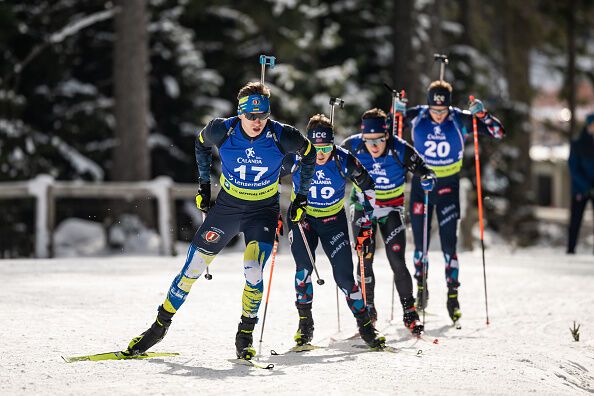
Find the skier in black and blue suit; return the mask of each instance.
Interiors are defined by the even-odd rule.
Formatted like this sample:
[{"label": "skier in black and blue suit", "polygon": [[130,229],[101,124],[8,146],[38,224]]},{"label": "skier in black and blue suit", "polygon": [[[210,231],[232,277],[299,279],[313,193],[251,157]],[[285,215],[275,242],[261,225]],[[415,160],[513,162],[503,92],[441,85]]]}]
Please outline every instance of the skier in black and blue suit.
[{"label": "skier in black and blue suit", "polygon": [[[476,116],[478,133],[498,139],[504,137],[504,129],[499,120],[487,112],[481,100],[474,100],[467,111],[451,106],[452,85],[440,80],[430,84],[427,94],[428,104],[409,108],[403,101],[397,100],[395,108],[396,112],[403,115],[403,122],[410,126],[414,146],[437,176],[436,186],[429,195],[428,218],[429,229],[428,234],[429,239],[432,212],[435,207],[438,222],[441,245],[445,260],[445,274],[448,290],[447,309],[450,317],[455,323],[461,316],[458,298],[458,288],[460,284],[458,280],[459,266],[457,255],[457,229],[460,216],[459,175],[462,165],[465,142],[473,133],[472,118]],[[425,309],[428,302],[422,299],[424,294],[428,299],[428,293],[423,294],[423,217],[424,193],[420,178],[413,177],[410,200],[410,214],[415,246],[414,258],[415,274],[417,281],[417,309]]]},{"label": "skier in black and blue suit", "polygon": [[[199,173],[199,190],[196,200],[197,207],[208,214],[196,233],[189,247],[185,264],[170,286],[166,299],[158,308],[157,318],[150,328],[130,342],[127,353],[136,355],[144,352],[158,342],[165,336],[174,315],[184,302],[194,282],[198,279],[215,257],[233,237],[242,231],[246,242],[243,264],[246,281],[242,298],[242,313],[235,341],[237,358],[250,359],[255,355],[252,333],[257,322],[257,316],[263,293],[263,268],[272,251],[279,214],[279,178],[284,155],[296,152],[301,158],[300,180],[291,207],[290,222],[300,221],[306,212],[307,196],[315,165],[315,151],[311,143],[295,128],[270,119],[270,91],[265,85],[252,82],[244,86],[238,93],[238,115],[227,119],[215,118],[197,135],[195,150]],[[213,146],[218,148],[222,169],[220,180],[221,189],[214,204],[210,208],[210,178]]]},{"label": "skier in black and blue suit", "polygon": [[[316,247],[321,244],[331,264],[334,278],[339,289],[345,294],[347,303],[357,322],[361,337],[370,347],[381,349],[385,344],[385,338],[377,332],[371,319],[360,288],[353,277],[353,265],[344,198],[347,179],[352,181],[358,188],[357,196],[365,212],[364,216],[371,216],[373,211],[374,191],[374,182],[360,162],[352,155],[343,149],[334,145],[334,131],[330,120],[321,113],[310,118],[307,128],[307,136],[314,145],[316,152],[316,166],[308,196],[308,204],[305,217],[301,223],[308,246],[314,260]],[[296,305],[299,316],[298,330],[294,337],[298,346],[309,344],[313,338],[314,324],[312,313],[313,291],[312,276],[313,266],[297,223],[291,223],[289,234],[291,249],[296,265],[295,283],[296,295]],[[297,172],[303,165],[294,154],[285,158],[283,173],[293,173],[293,197],[299,193],[302,179],[302,172]],[[363,219],[361,227],[357,235],[357,246],[366,254],[369,246],[371,225],[370,217]]]}]

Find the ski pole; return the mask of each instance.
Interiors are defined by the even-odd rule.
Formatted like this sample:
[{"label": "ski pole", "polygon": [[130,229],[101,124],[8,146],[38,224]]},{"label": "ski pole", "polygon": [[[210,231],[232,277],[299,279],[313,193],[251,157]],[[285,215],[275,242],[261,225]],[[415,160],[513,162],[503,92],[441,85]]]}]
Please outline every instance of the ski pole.
[{"label": "ski pole", "polygon": [[361,289],[365,306],[367,306],[366,297],[366,286],[365,284],[366,282],[364,264],[364,260],[362,250],[362,248],[358,248],[357,251],[358,251],[359,261],[360,273]]},{"label": "ski pole", "polygon": [[[330,117],[330,121],[333,128],[334,126],[334,118],[335,106],[339,106],[340,108],[344,108],[345,101],[339,98],[335,97],[331,97],[329,101],[331,108]],[[337,318],[337,322],[338,332],[341,332],[340,314],[339,291],[337,284],[336,289],[336,296]]]},{"label": "ski pole", "polygon": [[299,222],[298,225],[305,247],[311,262],[316,275],[318,279],[317,279],[316,283],[319,285],[323,285],[325,282],[324,280],[320,278],[315,262],[308,243],[304,232],[302,226],[301,222]]},{"label": "ski pole", "polygon": [[[402,138],[403,123],[403,116],[400,112],[398,115],[398,137],[401,138]],[[405,96],[406,94],[404,90],[403,89],[400,93],[400,97],[399,98],[404,102],[408,101],[407,100]]]},{"label": "ski pole", "polygon": [[428,256],[428,210],[429,192],[425,191],[424,199],[423,224],[423,251],[422,264],[423,272],[422,277],[423,291],[422,295],[423,303],[423,327],[425,324],[425,313],[427,301],[427,284]]},{"label": "ski pole", "polygon": [[339,106],[340,108],[344,108],[344,105],[345,101],[339,98],[331,97],[329,103],[331,107],[330,120],[330,121],[333,127],[334,125],[334,116],[335,106]]},{"label": "ski pole", "polygon": [[[210,280],[212,279],[212,276],[209,271],[209,266],[207,263],[206,270],[205,279]],[[202,219],[204,224],[205,218],[206,220],[206,213],[204,212],[202,212]]]},{"label": "ski pole", "polygon": [[[396,114],[395,109],[395,105],[396,99],[400,99],[406,102],[405,91],[403,90],[399,93],[394,89],[384,82],[384,85],[387,90],[391,92],[392,99],[391,112],[393,116],[392,127],[392,135],[396,137],[396,131],[395,116]],[[402,139],[402,126],[403,118],[402,114],[398,114],[398,137]]]},{"label": "ski pole", "polygon": [[[482,191],[480,171],[480,162],[478,140],[478,129],[476,116],[473,115],[473,126],[474,148],[475,158],[476,178],[477,192],[478,208],[480,231],[480,236],[482,252],[483,275],[484,281],[485,306],[486,310],[486,324],[490,325],[488,310],[487,288],[486,271],[485,258],[484,235],[483,207],[482,200]],[[474,102],[474,96],[469,96],[470,102]]]},{"label": "ski pole", "polygon": [[434,54],[434,61],[436,62],[440,62],[440,81],[444,82],[445,68],[445,67],[449,62],[447,55],[443,54]]},{"label": "ski pole", "polygon": [[276,58],[273,56],[260,55],[259,62],[261,66],[261,78],[260,80],[262,85],[264,85],[265,77],[265,72],[266,66],[269,66],[270,68],[271,69],[275,67]]},{"label": "ski pole", "polygon": [[391,300],[391,311],[390,322],[392,322],[394,318],[394,311],[395,293],[395,287],[396,289],[395,282],[395,276],[394,274],[392,283]]},{"label": "ski pole", "polygon": [[261,351],[263,336],[264,329],[267,315],[267,311],[270,293],[273,273],[274,269],[276,254],[277,254],[280,232],[282,225],[282,217],[279,215],[277,226],[275,233],[275,239],[272,252],[271,259],[271,266],[269,279],[267,288],[267,292],[265,301],[265,305],[262,324],[260,337],[259,341],[258,356],[261,356]]}]

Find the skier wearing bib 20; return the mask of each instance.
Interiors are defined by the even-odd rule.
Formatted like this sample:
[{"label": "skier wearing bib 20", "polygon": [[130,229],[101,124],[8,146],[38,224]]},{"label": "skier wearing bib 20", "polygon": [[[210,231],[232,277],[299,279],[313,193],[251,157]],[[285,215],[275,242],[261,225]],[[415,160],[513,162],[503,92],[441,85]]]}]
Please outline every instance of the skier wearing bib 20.
[{"label": "skier wearing bib 20", "polygon": [[[211,121],[197,136],[195,148],[199,174],[200,187],[196,200],[198,208],[208,214],[196,233],[189,247],[185,264],[170,286],[166,299],[158,309],[157,318],[150,328],[130,342],[127,353],[135,355],[141,354],[158,342],[165,336],[174,315],[186,299],[194,282],[198,279],[215,257],[234,236],[243,231],[246,244],[243,263],[246,282],[242,298],[242,313],[235,341],[237,358],[250,359],[255,355],[252,337],[263,292],[263,268],[272,251],[279,214],[279,201],[278,184],[283,158],[287,153],[298,153],[302,158],[299,186],[291,208],[290,221],[299,221],[305,213],[309,188],[315,165],[315,152],[310,142],[295,128],[269,119],[270,111],[270,90],[260,83],[248,83],[238,93],[238,116],[225,119],[218,118]],[[221,190],[214,205],[210,209],[210,175],[212,158],[211,151],[213,146],[218,148],[222,169],[220,178]]]},{"label": "skier wearing bib 20", "polygon": [[[346,139],[342,145],[360,161],[374,179],[376,196],[372,220],[373,230],[378,226],[386,246],[387,257],[394,274],[394,279],[403,309],[403,322],[412,333],[418,335],[422,333],[423,327],[415,308],[412,279],[405,262],[405,248],[406,242],[404,212],[404,185],[408,170],[423,180],[423,188],[431,190],[435,182],[435,176],[412,146],[389,133],[386,113],[379,109],[372,109],[365,112],[362,116],[361,132]],[[375,250],[375,232],[372,232],[370,252],[364,256],[364,265],[366,289],[366,298],[373,320],[377,320],[377,313],[374,304],[374,296],[375,278],[372,267]],[[355,189],[351,197],[351,215],[353,234],[357,235],[361,226],[367,219],[359,203],[355,198]],[[361,275],[358,267],[359,280]]]},{"label": "skier wearing bib 20", "polygon": [[[472,118],[477,117],[478,133],[500,139],[504,136],[504,130],[499,120],[489,114],[480,100],[474,100],[467,112],[451,106],[452,85],[444,81],[434,81],[429,87],[427,96],[428,104],[407,109],[406,104],[401,101],[396,102],[395,110],[403,115],[403,119],[410,124],[414,146],[424,158],[437,177],[436,187],[429,195],[427,239],[429,238],[432,213],[435,206],[437,215],[441,245],[445,260],[445,275],[448,289],[447,308],[450,318],[455,322],[462,316],[458,300],[459,274],[459,265],[456,252],[458,220],[460,216],[459,189],[459,175],[462,165],[465,139],[473,133]],[[414,260],[418,291],[417,298],[417,309],[425,309],[428,301],[423,301],[423,218],[424,194],[419,177],[415,177],[412,181],[410,204],[410,213],[415,245]]]},{"label": "skier wearing bib 20", "polygon": [[[381,349],[385,346],[385,337],[378,334],[370,317],[359,286],[353,276],[353,266],[347,220],[344,207],[344,199],[346,179],[350,179],[358,188],[360,192],[357,196],[364,210],[364,217],[358,240],[362,248],[367,247],[371,225],[368,217],[372,215],[374,196],[374,183],[365,169],[356,158],[344,150],[335,146],[333,128],[329,119],[319,113],[310,119],[307,128],[307,136],[314,145],[317,154],[315,172],[309,192],[305,219],[301,223],[310,250],[315,261],[315,249],[320,242],[331,264],[334,278],[339,288],[346,296],[346,301],[357,322],[360,336],[370,347]],[[314,324],[312,313],[313,287],[311,278],[313,266],[305,246],[298,224],[292,223],[290,227],[289,239],[291,243],[291,249],[296,265],[295,285],[296,293],[296,305],[299,316],[299,326],[294,338],[299,346],[309,344],[313,338]],[[299,164],[294,155],[286,157],[284,169],[293,171],[299,169]],[[299,192],[302,176],[297,172],[293,177],[293,196]]]}]

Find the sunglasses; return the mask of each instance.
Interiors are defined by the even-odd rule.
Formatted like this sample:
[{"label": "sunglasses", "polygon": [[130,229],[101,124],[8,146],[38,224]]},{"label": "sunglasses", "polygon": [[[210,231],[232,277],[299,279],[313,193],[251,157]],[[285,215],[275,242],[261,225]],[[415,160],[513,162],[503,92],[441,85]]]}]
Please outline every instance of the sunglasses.
[{"label": "sunglasses", "polygon": [[363,141],[365,144],[374,145],[378,145],[386,141],[386,137],[379,137],[381,138],[371,139],[365,139],[364,137]]},{"label": "sunglasses", "polygon": [[445,114],[448,113],[449,109],[448,108],[442,109],[437,109],[429,108],[429,110],[432,114],[439,115]]},{"label": "sunglasses", "polygon": [[270,112],[260,113],[252,113],[246,112],[245,114],[244,112],[246,119],[247,119],[251,121],[255,121],[256,119],[263,120],[267,119],[270,115]]},{"label": "sunglasses", "polygon": [[330,153],[333,149],[333,145],[327,145],[323,146],[314,146],[316,150],[316,154],[318,152],[321,152],[325,154]]}]

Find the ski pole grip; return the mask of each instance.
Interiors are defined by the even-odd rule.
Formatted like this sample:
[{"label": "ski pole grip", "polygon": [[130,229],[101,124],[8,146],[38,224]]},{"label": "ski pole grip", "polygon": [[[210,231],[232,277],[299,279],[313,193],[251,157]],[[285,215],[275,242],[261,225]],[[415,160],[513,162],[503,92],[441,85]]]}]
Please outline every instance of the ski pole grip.
[{"label": "ski pole grip", "polygon": [[260,55],[259,62],[261,65],[268,66],[271,68],[274,68],[275,66],[275,57],[273,56]]}]

